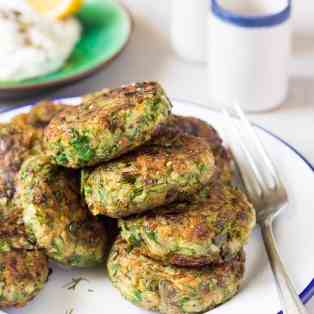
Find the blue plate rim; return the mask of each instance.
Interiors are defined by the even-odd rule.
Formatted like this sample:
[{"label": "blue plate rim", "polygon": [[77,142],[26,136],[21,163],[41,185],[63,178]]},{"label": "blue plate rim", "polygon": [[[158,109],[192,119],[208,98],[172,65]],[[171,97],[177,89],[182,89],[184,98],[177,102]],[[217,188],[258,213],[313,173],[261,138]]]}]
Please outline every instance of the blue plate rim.
[{"label": "blue plate rim", "polygon": [[[302,160],[309,168],[314,175],[314,165],[296,148],[290,144],[284,139],[274,133],[263,127],[253,122],[253,125],[274,138],[286,146]],[[303,303],[306,304],[314,297],[314,278],[312,278],[307,286],[303,290],[299,295]],[[214,108],[210,108],[200,103],[193,101],[173,97],[170,101],[194,105],[195,106],[210,111],[219,112],[219,110],[215,110]],[[33,102],[31,103],[25,104],[7,108],[4,110],[0,111],[0,115],[4,113],[19,109],[21,108],[34,106],[38,102]],[[56,98],[51,101],[60,101],[69,99],[80,98],[78,97],[67,97],[65,98]],[[281,310],[278,314],[284,314]]]}]

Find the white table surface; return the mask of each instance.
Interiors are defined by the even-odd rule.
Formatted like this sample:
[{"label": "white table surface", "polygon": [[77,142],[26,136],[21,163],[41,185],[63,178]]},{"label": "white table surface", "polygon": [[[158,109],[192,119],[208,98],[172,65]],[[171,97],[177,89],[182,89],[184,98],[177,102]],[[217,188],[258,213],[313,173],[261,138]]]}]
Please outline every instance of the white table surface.
[{"label": "white table surface", "polygon": [[[119,86],[124,83],[145,80],[158,80],[164,85],[170,97],[189,100],[200,103],[208,104],[206,66],[202,64],[191,64],[179,59],[172,50],[169,38],[170,11],[169,6],[170,0],[155,1],[139,0],[122,0],[130,9],[133,15],[135,24],[134,32],[129,45],[121,56],[108,67],[98,74],[84,81],[49,94],[45,97],[68,97],[77,96],[99,88]],[[294,19],[295,29],[293,39],[294,46],[291,67],[291,81],[290,94],[287,101],[278,110],[267,113],[250,115],[251,120],[272,131],[290,143],[295,147],[314,164],[314,19],[314,3],[310,0],[295,0]],[[309,310],[314,314],[314,299],[308,306]],[[0,106],[9,103],[1,101]],[[35,100],[31,99],[27,102]]]}]

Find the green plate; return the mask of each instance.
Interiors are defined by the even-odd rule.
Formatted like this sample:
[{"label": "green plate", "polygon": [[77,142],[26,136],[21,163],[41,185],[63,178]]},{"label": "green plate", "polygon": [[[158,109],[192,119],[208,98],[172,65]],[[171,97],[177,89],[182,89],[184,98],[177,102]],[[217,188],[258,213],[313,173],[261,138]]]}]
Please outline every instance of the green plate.
[{"label": "green plate", "polygon": [[132,19],[127,9],[117,2],[112,0],[87,0],[85,4],[77,15],[83,27],[83,31],[81,39],[63,68],[53,73],[33,79],[22,81],[0,81],[0,97],[5,98],[17,98],[38,93],[50,88],[59,87],[77,81],[90,75],[103,67],[112,61],[124,48],[128,42],[132,29]]}]

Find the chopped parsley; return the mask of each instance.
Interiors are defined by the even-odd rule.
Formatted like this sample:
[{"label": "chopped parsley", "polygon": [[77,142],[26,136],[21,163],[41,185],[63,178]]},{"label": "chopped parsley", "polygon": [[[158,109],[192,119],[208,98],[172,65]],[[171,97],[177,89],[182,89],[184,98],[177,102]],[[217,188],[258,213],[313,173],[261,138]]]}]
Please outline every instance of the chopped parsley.
[{"label": "chopped parsley", "polygon": [[63,152],[61,153],[59,153],[55,158],[56,162],[61,165],[67,165],[68,163],[68,159],[65,153]]},{"label": "chopped parsley", "polygon": [[141,291],[140,291],[136,289],[135,288],[133,295],[133,301],[136,303],[138,303],[142,301],[143,299]]},{"label": "chopped parsley", "polygon": [[11,251],[10,250],[10,248],[9,244],[5,241],[0,241],[0,253],[7,252]]},{"label": "chopped parsley", "polygon": [[148,230],[146,227],[145,229],[145,233],[149,239],[157,243],[158,243],[157,236],[156,238],[156,233],[154,231]]},{"label": "chopped parsley", "polygon": [[78,155],[80,160],[87,162],[91,160],[95,155],[95,151],[91,146],[89,137],[85,135],[80,135],[76,130],[72,129],[72,138],[70,142],[70,143]]}]

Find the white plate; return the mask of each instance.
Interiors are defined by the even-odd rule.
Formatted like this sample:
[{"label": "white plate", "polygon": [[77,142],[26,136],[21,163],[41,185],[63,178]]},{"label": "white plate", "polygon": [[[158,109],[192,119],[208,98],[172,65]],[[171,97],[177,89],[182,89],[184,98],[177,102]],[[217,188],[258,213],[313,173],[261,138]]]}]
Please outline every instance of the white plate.
[{"label": "white plate", "polygon": [[[304,301],[308,301],[314,294],[314,209],[313,194],[314,180],[313,169],[303,157],[288,144],[267,131],[257,127],[256,129],[266,148],[277,166],[289,192],[290,202],[289,208],[276,220],[275,231],[281,254],[294,281],[299,293],[303,292],[302,296]],[[142,314],[146,313],[123,299],[117,290],[113,288],[104,273],[104,269],[80,270],[65,270],[53,265],[53,272],[48,283],[38,297],[25,307],[21,309],[9,309],[6,313],[15,314],[63,314],[67,313],[80,314],[101,314],[105,313]],[[280,308],[277,292],[258,228],[256,228],[246,248],[247,256],[247,272],[240,293],[229,302],[211,311],[212,314],[233,313],[276,314]],[[224,120],[221,114],[183,101],[174,101],[174,111],[179,114],[186,115],[192,115],[203,119],[220,129]],[[88,282],[83,281],[78,286],[75,291],[62,287],[76,277],[88,278]],[[0,115],[0,122],[6,121],[16,114],[28,111],[29,106]],[[74,104],[78,99],[72,99],[67,101]]]}]

